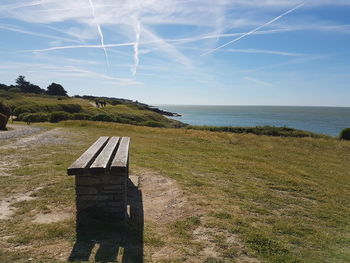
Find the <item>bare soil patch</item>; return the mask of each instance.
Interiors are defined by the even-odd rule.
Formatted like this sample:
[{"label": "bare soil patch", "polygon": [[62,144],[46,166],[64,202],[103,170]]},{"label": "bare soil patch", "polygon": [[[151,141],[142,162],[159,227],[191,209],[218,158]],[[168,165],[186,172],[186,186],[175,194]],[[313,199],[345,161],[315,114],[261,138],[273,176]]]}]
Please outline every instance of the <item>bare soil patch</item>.
[{"label": "bare soil patch", "polygon": [[43,128],[39,127],[32,126],[26,125],[18,125],[8,124],[7,127],[10,128],[11,128],[11,130],[5,131],[0,131],[0,142],[12,139],[15,139],[20,137],[27,136],[37,133],[43,130]]},{"label": "bare soil patch", "polygon": [[61,128],[54,128],[54,129],[37,134],[36,134],[26,137],[19,138],[19,139],[12,143],[9,143],[0,147],[0,149],[5,149],[29,147],[35,147],[39,145],[56,144],[65,144],[69,142],[68,137],[68,132]]},{"label": "bare soil patch", "polygon": [[49,213],[38,213],[34,218],[32,221],[32,222],[42,224],[47,224],[61,221],[74,217],[74,212],[72,211],[66,210],[64,211],[53,211]]},{"label": "bare soil patch", "polygon": [[162,175],[152,172],[144,170],[136,175],[139,176],[139,190],[141,190],[143,203],[144,215],[145,220],[163,224],[175,221],[183,217],[189,213],[189,212],[186,206],[187,201],[183,193],[177,183],[173,180]]},{"label": "bare soil patch", "polygon": [[17,208],[13,207],[13,204],[24,201],[29,201],[35,199],[34,195],[33,197],[32,195],[36,192],[43,188],[39,187],[35,189],[36,190],[25,192],[27,193],[21,193],[15,194],[2,200],[0,203],[0,219],[5,220],[9,220],[16,210],[16,209]]},{"label": "bare soil patch", "polygon": [[242,263],[259,263],[260,261],[255,258],[249,257],[243,244],[243,243],[237,235],[219,229],[200,226],[193,231],[193,235],[196,241],[200,242],[203,246],[203,248],[200,252],[198,256],[198,262],[204,262],[202,261],[208,258],[212,258],[224,260],[223,256],[220,252],[219,244],[218,240],[223,241],[228,247],[229,254],[225,256],[235,259],[235,262]]}]

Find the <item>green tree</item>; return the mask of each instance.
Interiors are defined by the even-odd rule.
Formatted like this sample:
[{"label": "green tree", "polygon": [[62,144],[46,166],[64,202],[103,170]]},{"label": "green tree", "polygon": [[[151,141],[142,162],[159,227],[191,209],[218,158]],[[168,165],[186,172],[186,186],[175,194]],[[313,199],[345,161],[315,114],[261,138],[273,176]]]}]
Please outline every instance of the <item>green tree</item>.
[{"label": "green tree", "polygon": [[0,90],[7,90],[10,88],[5,84],[0,83]]},{"label": "green tree", "polygon": [[16,79],[17,88],[18,87],[22,92],[27,93],[34,93],[39,94],[45,92],[37,85],[35,85],[31,83],[30,82],[25,80],[25,76],[21,75]]},{"label": "green tree", "polygon": [[25,80],[25,76],[21,75],[20,74],[16,80],[16,83],[17,85],[21,90],[30,84],[31,83]]},{"label": "green tree", "polygon": [[67,96],[67,92],[63,87],[62,85],[55,83],[50,84],[47,88],[47,92],[45,92],[49,95],[66,96]]}]

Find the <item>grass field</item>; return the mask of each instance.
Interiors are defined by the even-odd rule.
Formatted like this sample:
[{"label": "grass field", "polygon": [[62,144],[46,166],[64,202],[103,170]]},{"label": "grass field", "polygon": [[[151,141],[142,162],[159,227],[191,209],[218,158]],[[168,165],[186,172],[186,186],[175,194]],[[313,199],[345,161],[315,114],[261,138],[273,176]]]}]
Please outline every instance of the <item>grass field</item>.
[{"label": "grass field", "polygon": [[[0,176],[1,198],[34,190],[35,199],[14,203],[17,208],[11,220],[0,220],[0,262],[26,262],[31,258],[33,262],[63,262],[67,259],[75,240],[74,205],[74,178],[66,176],[66,169],[89,145],[102,135],[131,136],[130,172],[136,174],[148,171],[170,178],[177,182],[187,200],[186,212],[175,220],[160,224],[146,220],[144,227],[144,262],[303,262],[307,263],[350,262],[350,142],[327,138],[289,138],[179,129],[163,129],[111,123],[75,121],[68,121],[57,124],[39,124],[48,129],[58,128],[71,140],[64,143],[39,144],[34,147],[22,147],[6,148],[9,142],[0,143],[0,157],[17,163],[8,172],[11,176]],[[37,214],[48,214],[54,211],[67,211],[72,215],[61,222],[47,224],[39,224],[32,221]]]},{"label": "grass field", "polygon": [[[107,115],[112,121],[122,123],[155,127],[169,127],[167,128],[183,126],[182,122],[167,118],[160,114],[146,108],[134,102],[119,102],[122,104],[113,105],[109,104],[105,107],[96,109],[94,101],[81,98],[56,96],[45,95],[43,94],[15,93],[0,90],[0,100],[14,109],[14,116],[17,110],[14,108],[26,107],[24,113],[49,114],[54,111],[63,111],[60,109],[55,109],[53,108],[62,105],[72,104],[80,106],[81,110],[73,113],[85,114],[92,121],[96,115]],[[68,118],[70,119],[74,119],[74,115]]]}]

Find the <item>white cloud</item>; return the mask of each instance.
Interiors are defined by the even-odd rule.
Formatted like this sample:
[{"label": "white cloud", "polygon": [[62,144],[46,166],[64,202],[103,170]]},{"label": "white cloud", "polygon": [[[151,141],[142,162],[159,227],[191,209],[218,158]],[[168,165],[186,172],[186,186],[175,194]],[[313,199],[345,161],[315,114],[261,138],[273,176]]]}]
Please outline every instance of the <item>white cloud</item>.
[{"label": "white cloud", "polygon": [[[58,36],[36,32],[12,25],[0,25],[0,29],[9,30],[24,34],[53,39],[56,42],[46,42],[48,48],[38,48],[34,50],[38,52],[79,48],[102,48],[108,61],[107,51],[116,54],[130,54],[131,73],[135,75],[143,59],[147,59],[147,55],[156,55],[168,63],[176,62],[187,70],[194,70],[196,63],[196,53],[186,54],[184,44],[196,49],[211,52],[219,49],[214,47],[219,40],[237,37],[218,48],[239,40],[249,35],[277,34],[290,31],[307,30],[318,30],[343,33],[350,33],[350,25],[343,25],[330,21],[315,20],[311,22],[299,17],[297,21],[293,20],[276,21],[283,16],[295,10],[295,6],[302,2],[294,0],[198,0],[128,0],[122,1],[106,0],[2,0],[0,6],[0,16],[4,19],[8,18],[47,28],[62,35]],[[350,0],[318,0],[307,2],[303,8],[307,11],[317,6],[334,5],[350,6]],[[259,53],[288,56],[298,56],[299,54],[283,51],[263,50],[258,49],[228,49],[224,52]],[[289,11],[269,21],[273,17],[285,10]],[[175,24],[184,30],[172,30]],[[62,41],[60,45],[50,46],[58,41]],[[265,26],[269,26],[265,31],[260,29]],[[81,45],[72,45],[68,42],[77,43]],[[132,47],[127,49],[122,47]]]}]

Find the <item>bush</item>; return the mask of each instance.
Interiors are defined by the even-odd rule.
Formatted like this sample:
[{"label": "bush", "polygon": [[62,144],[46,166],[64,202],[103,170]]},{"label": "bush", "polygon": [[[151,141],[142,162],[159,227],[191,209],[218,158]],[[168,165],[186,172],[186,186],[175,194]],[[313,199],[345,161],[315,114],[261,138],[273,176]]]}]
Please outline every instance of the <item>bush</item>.
[{"label": "bush", "polygon": [[347,128],[343,129],[340,133],[339,137],[341,138],[339,139],[346,140],[350,140],[350,128]]},{"label": "bush", "polygon": [[81,105],[77,104],[58,104],[59,107],[64,111],[70,113],[78,113],[82,111],[82,109]]},{"label": "bush", "polygon": [[91,120],[91,116],[89,114],[83,113],[73,113],[72,115],[74,120]]},{"label": "bush", "polygon": [[0,113],[4,115],[8,118],[10,117],[11,113],[11,108],[7,105],[2,102],[0,102]]},{"label": "bush", "polygon": [[7,91],[15,93],[19,93],[22,91],[18,88],[13,87],[15,88],[11,88]]},{"label": "bush", "polygon": [[53,112],[62,111],[70,113],[77,113],[81,111],[82,109],[81,105],[77,104],[40,104],[30,103],[32,104],[27,104],[21,105],[15,108],[14,113],[14,115],[18,116],[23,113],[38,113],[43,112],[48,113]]},{"label": "bush", "polygon": [[33,114],[31,113],[22,113],[18,115],[16,119],[16,121],[24,121],[25,117],[29,114]]},{"label": "bush", "polygon": [[98,121],[113,122],[115,121],[113,117],[109,115],[105,114],[98,114],[92,117],[93,122],[94,121]]},{"label": "bush", "polygon": [[50,116],[50,122],[60,122],[58,121],[73,119],[73,116],[70,114],[66,112],[62,111],[58,111],[56,112],[52,112]]},{"label": "bush", "polygon": [[299,137],[297,138],[306,137],[321,138],[325,138],[328,136],[306,131],[296,129],[287,127],[262,126],[250,127],[244,127],[224,126],[187,126],[187,129],[203,130],[217,132],[221,132],[244,133],[249,133],[259,135],[273,136],[290,137]]},{"label": "bush", "polygon": [[0,130],[7,130],[6,125],[8,121],[8,117],[5,115],[1,113],[0,114]]},{"label": "bush", "polygon": [[18,116],[23,113],[31,113],[48,112],[59,111],[62,109],[57,105],[42,105],[31,103],[32,104],[27,104],[21,105],[15,108],[14,111],[14,115]]},{"label": "bush", "polygon": [[113,106],[122,104],[122,102],[117,100],[113,100],[113,102],[112,100],[110,104],[113,105]]},{"label": "bush", "polygon": [[49,121],[50,117],[50,114],[46,113],[23,113],[25,114],[21,114],[18,118],[23,121],[29,123],[40,122],[44,122]]}]

